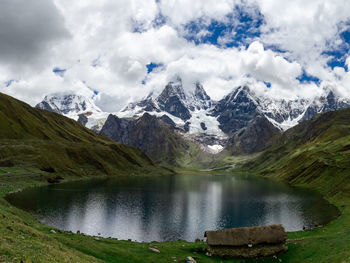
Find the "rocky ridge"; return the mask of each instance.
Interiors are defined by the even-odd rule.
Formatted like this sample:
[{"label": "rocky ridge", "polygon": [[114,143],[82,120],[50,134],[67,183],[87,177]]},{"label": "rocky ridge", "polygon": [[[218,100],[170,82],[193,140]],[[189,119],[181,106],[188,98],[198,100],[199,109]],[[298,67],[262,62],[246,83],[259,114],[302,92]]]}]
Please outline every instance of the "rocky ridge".
[{"label": "rocky ridge", "polygon": [[[103,130],[104,134],[122,143],[135,146],[144,142],[132,140],[142,140],[138,137],[127,135],[134,132],[130,130],[135,129],[135,123],[146,114],[156,116],[155,120],[167,125],[167,129],[187,140],[195,143],[202,149],[211,153],[217,153],[225,148],[236,153],[250,153],[263,150],[268,147],[273,136],[296,125],[302,121],[310,119],[316,114],[328,111],[341,109],[350,107],[350,101],[339,96],[331,89],[325,89],[322,96],[317,97],[312,100],[303,99],[285,100],[277,100],[257,95],[249,86],[240,86],[235,88],[221,100],[213,101],[199,82],[193,84],[193,88],[184,87],[181,78],[177,77],[174,81],[169,82],[158,96],[152,93],[140,101],[131,103],[114,115],[119,119],[118,124],[105,123],[109,114],[104,112],[95,105],[93,100],[70,94],[56,94],[46,97],[37,107],[72,117],[84,125],[98,132]],[[163,129],[163,126],[149,125],[154,128]],[[149,151],[148,146],[142,150]]]}]

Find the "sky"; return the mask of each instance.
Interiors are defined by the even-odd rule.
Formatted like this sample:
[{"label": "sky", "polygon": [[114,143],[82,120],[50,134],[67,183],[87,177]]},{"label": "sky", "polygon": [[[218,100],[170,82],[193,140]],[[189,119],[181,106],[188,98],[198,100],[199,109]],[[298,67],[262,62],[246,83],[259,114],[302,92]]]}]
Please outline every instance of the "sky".
[{"label": "sky", "polygon": [[58,92],[71,92],[93,97],[97,105],[106,111],[118,111],[128,103],[145,97],[152,91],[159,93],[168,82],[180,76],[187,91],[193,89],[195,83],[200,81],[212,99],[219,100],[239,85],[249,85],[258,95],[279,99],[313,98],[322,94],[323,90],[332,88],[341,96],[350,98],[350,1],[346,0],[202,0],[58,0],[2,0],[0,11],[0,91],[34,105],[42,100],[45,95]]}]

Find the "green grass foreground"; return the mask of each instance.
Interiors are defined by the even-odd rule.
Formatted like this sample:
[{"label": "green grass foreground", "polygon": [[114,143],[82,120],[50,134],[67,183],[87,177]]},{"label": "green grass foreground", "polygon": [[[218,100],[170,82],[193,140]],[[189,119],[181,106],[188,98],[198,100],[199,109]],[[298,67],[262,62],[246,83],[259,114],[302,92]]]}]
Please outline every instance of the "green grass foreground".
[{"label": "green grass foreground", "polygon": [[[4,198],[7,193],[20,190],[27,187],[38,186],[47,184],[41,175],[42,171],[22,168],[1,168],[0,181],[0,262],[107,262],[184,262],[187,257],[191,256],[198,262],[331,262],[350,262],[350,204],[349,199],[337,198],[330,200],[340,208],[342,215],[325,227],[312,230],[297,232],[288,234],[289,252],[274,258],[252,260],[234,259],[224,259],[206,256],[204,251],[205,247],[205,242],[189,242],[185,241],[142,243],[112,239],[99,238],[65,232],[39,223],[35,218],[28,213],[9,204]],[[64,175],[66,181],[91,178],[90,176],[80,177]],[[149,247],[157,247],[161,253],[152,252]]]}]

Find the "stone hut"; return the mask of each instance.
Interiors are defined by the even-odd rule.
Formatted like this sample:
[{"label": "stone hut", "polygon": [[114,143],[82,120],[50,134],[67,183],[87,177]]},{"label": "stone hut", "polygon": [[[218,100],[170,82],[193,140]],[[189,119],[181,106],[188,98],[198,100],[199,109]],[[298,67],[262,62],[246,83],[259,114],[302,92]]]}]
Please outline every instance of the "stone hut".
[{"label": "stone hut", "polygon": [[235,228],[215,231],[206,231],[205,236],[207,239],[207,251],[212,255],[224,257],[241,257],[246,258],[265,257],[270,256],[287,251],[288,248],[285,243],[286,243],[287,235],[283,226],[281,224],[276,225]]}]

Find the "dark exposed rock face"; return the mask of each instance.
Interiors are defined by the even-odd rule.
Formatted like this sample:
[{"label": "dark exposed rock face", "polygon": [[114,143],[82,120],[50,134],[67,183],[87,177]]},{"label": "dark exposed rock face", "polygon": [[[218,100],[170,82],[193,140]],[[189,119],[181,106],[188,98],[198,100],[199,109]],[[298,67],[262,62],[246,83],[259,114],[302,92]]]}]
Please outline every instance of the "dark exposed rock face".
[{"label": "dark exposed rock face", "polygon": [[189,132],[190,127],[188,126],[190,126],[190,122],[186,122],[184,126],[184,130],[185,132]]},{"label": "dark exposed rock face", "polygon": [[182,83],[176,83],[170,82],[159,96],[157,99],[159,107],[161,110],[169,113],[176,117],[181,118],[179,119],[187,120],[191,118],[191,114],[189,110],[186,106],[184,102],[186,100],[186,96],[182,87]]},{"label": "dark exposed rock face", "polygon": [[117,142],[128,145],[130,145],[134,146],[131,142],[130,135],[134,126],[134,122],[135,121],[116,117],[118,116],[110,114],[107,119],[100,133],[101,134],[106,136],[112,139]]},{"label": "dark exposed rock face", "polygon": [[176,166],[175,160],[181,152],[186,151],[189,147],[187,142],[182,137],[176,133],[171,125],[173,123],[168,124],[169,120],[167,116],[159,118],[146,113],[138,119],[122,119],[110,114],[100,133],[109,137],[117,142],[139,148],[156,161]]},{"label": "dark exposed rock face", "polygon": [[166,115],[164,115],[159,118],[159,119],[170,126],[171,127],[175,129],[176,128],[176,124],[175,123],[171,118]]},{"label": "dark exposed rock face", "polygon": [[220,128],[227,134],[233,134],[239,130],[245,127],[254,119],[262,115],[259,111],[256,103],[249,94],[249,89],[246,87],[242,87],[229,94],[219,101],[212,112],[213,116],[217,117],[220,124]]},{"label": "dark exposed rock face", "polygon": [[88,120],[87,116],[84,114],[80,114],[78,120],[77,121],[84,126],[87,124]]},{"label": "dark exposed rock face", "polygon": [[262,151],[268,148],[274,141],[274,137],[282,132],[277,128],[269,121],[263,116],[258,116],[245,127],[233,134],[228,141],[226,147],[231,153],[244,154],[249,154]]},{"label": "dark exposed rock face", "polygon": [[[194,93],[195,97],[202,101],[210,101],[211,99],[207,94],[204,89],[201,83],[197,82],[196,85],[195,91]],[[210,105],[205,105],[208,107],[212,106],[209,104]]]},{"label": "dark exposed rock face", "polygon": [[51,106],[47,101],[43,101],[39,103],[35,106],[35,107],[39,109],[48,110],[46,111],[54,112],[60,114],[61,114],[61,111],[56,107]]},{"label": "dark exposed rock face", "polygon": [[80,114],[77,116],[79,116],[77,121],[84,126],[86,126],[86,125],[88,121],[89,116],[93,115],[92,114],[92,112],[87,112],[85,113]]}]

